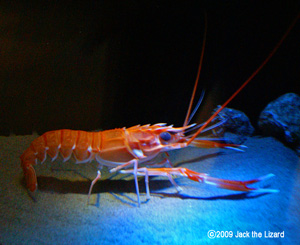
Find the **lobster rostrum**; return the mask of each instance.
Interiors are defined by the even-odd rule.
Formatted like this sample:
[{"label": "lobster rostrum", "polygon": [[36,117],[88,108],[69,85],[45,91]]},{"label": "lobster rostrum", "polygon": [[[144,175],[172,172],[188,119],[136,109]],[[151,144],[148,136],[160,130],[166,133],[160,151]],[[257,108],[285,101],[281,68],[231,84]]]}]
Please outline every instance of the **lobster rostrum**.
[{"label": "lobster rostrum", "polygon": [[[134,176],[138,205],[141,205],[138,181],[138,176],[145,176],[146,190],[146,198],[150,199],[149,176],[166,176],[179,192],[181,189],[172,178],[174,176],[183,176],[195,181],[213,185],[222,188],[237,191],[250,192],[268,192],[272,193],[278,191],[271,189],[252,188],[247,186],[274,176],[273,174],[268,174],[259,178],[247,181],[240,181],[220,179],[208,176],[207,174],[195,172],[186,168],[177,167],[173,167],[168,158],[167,152],[175,149],[179,149],[191,146],[205,148],[229,148],[241,151],[244,146],[217,142],[207,139],[197,138],[199,134],[223,123],[207,127],[213,120],[227,105],[252,79],[255,76],[274,54],[297,21],[300,16],[299,14],[281,39],[269,55],[258,68],[226,102],[202,125],[188,124],[195,113],[190,114],[193,103],[202,65],[206,36],[207,24],[205,24],[205,30],[199,67],[197,77],[186,118],[183,127],[178,127],[168,126],[163,123],[115,129],[98,132],[88,132],[76,130],[70,130],[66,129],[47,132],[33,141],[27,150],[21,155],[21,166],[23,170],[27,187],[30,192],[35,192],[37,189],[37,179],[34,166],[38,161],[44,162],[48,154],[54,161],[60,153],[65,162],[73,156],[77,163],[83,163],[95,160],[99,163],[100,167],[105,166],[109,167],[111,173],[116,172],[124,174],[133,174]],[[89,200],[94,185],[101,177],[101,173],[99,170],[97,176],[92,182],[89,190],[88,199]],[[166,157],[163,161],[158,162],[156,158],[160,153],[164,153]],[[200,99],[194,110],[196,112],[202,100]],[[160,168],[149,168],[158,165]],[[194,132],[189,135],[186,132]]]}]

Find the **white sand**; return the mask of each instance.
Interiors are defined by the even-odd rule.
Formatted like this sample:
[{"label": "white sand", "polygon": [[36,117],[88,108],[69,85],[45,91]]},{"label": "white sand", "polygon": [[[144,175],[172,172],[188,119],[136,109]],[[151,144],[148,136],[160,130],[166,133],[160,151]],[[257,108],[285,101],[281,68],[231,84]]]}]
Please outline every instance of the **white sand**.
[{"label": "white sand", "polygon": [[[0,244],[23,244],[34,243],[51,244],[55,243],[90,244],[96,243],[107,244],[115,243],[132,244],[186,244],[203,244],[211,241],[207,236],[208,230],[242,232],[250,231],[250,238],[214,238],[214,242],[231,243],[283,242],[297,244],[300,239],[299,199],[300,187],[300,160],[293,151],[272,138],[250,138],[245,144],[249,147],[244,154],[230,150],[188,148],[171,153],[171,160],[183,166],[199,172],[207,173],[214,177],[238,180],[247,180],[271,173],[277,176],[259,185],[280,190],[278,194],[256,195],[246,195],[242,193],[219,189],[183,178],[177,178],[176,182],[184,189],[179,195],[169,181],[156,178],[150,180],[152,195],[151,201],[141,203],[141,207],[137,208],[134,181],[106,180],[96,184],[91,200],[92,205],[86,205],[90,180],[96,176],[96,163],[79,165],[63,163],[59,160],[36,166],[40,187],[35,196],[36,203],[29,197],[22,181],[23,177],[19,157],[36,136],[15,136],[13,137],[0,137],[0,169],[1,173],[0,184],[1,197],[0,204]],[[251,238],[251,231],[262,232],[284,232],[284,238]],[[142,193],[141,200],[145,200],[143,179],[139,185]],[[51,166],[56,169],[51,171]]]}]

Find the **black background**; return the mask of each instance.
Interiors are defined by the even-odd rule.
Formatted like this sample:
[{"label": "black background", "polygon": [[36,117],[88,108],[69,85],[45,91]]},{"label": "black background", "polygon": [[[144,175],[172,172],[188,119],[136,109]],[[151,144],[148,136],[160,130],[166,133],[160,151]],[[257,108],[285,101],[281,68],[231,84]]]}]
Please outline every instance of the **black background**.
[{"label": "black background", "polygon": [[[206,120],[215,106],[222,103],[243,83],[268,55],[280,39],[300,10],[299,1],[129,1],[88,1],[3,1],[0,5],[0,98],[1,114],[0,135],[29,134],[36,130],[40,134],[50,130],[66,128],[86,130],[107,129],[142,124],[164,122],[178,126],[183,123],[197,72],[204,30],[204,11],[208,17],[207,43],[198,94],[204,87],[207,94],[195,121],[200,122]],[[255,126],[260,112],[270,101],[287,92],[300,93],[300,20],[273,58],[229,106],[244,111]]]}]

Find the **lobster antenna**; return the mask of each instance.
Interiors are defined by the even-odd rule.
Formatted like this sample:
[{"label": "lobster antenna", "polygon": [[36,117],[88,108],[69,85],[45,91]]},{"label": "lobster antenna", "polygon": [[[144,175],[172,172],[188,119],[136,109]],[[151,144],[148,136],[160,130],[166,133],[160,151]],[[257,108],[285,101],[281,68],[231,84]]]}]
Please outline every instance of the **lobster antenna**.
[{"label": "lobster antenna", "polygon": [[223,105],[209,118],[187,142],[187,145],[189,145],[203,130],[222,110],[226,107],[228,103],[232,101],[236,96],[253,78],[265,65],[275,53],[278,49],[289,33],[296,23],[299,17],[300,17],[300,13],[298,13],[297,17],[296,17],[283,36],[268,56],[262,63],[252,74],[242,85]]},{"label": "lobster antenna", "polygon": [[206,40],[207,32],[207,15],[205,11],[205,28],[204,35],[203,39],[202,48],[200,59],[197,76],[196,79],[193,91],[189,105],[189,106],[185,119],[183,126],[187,126],[188,122],[189,124],[189,119],[191,111],[192,106],[194,99],[198,84],[199,79],[202,66],[204,53]]}]

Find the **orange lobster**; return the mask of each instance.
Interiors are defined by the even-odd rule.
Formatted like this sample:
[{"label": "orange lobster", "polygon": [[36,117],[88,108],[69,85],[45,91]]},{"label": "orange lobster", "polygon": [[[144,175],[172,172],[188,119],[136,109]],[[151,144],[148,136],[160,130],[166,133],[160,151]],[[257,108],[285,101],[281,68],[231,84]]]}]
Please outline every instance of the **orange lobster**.
[{"label": "orange lobster", "polygon": [[[197,86],[202,65],[206,36],[207,24],[205,24],[205,30],[201,57],[197,77],[186,118],[183,127],[166,126],[166,124],[161,123],[153,125],[136,126],[128,128],[113,129],[100,132],[90,132],[70,130],[65,129],[47,132],[33,141],[28,149],[21,156],[21,164],[25,177],[26,184],[29,191],[34,192],[37,188],[37,178],[33,165],[37,164],[37,160],[44,162],[46,159],[47,153],[54,161],[60,153],[65,162],[73,155],[78,163],[90,162],[95,159],[102,166],[106,166],[111,168],[110,172],[130,173],[134,175],[136,191],[139,207],[140,205],[140,198],[138,180],[138,176],[145,176],[146,190],[147,199],[150,199],[149,180],[149,176],[166,176],[179,192],[180,188],[173,179],[172,176],[182,176],[187,177],[192,180],[214,185],[218,187],[231,190],[249,192],[249,191],[260,192],[277,192],[277,190],[269,189],[250,188],[248,185],[264,180],[273,176],[273,174],[269,174],[256,179],[245,181],[239,181],[219,179],[211,177],[206,174],[195,172],[185,168],[173,168],[167,158],[158,164],[155,158],[161,153],[190,146],[209,148],[215,147],[236,149],[241,151],[241,145],[221,143],[196,138],[208,125],[218,114],[251,80],[255,76],[274,54],[296,22],[300,15],[298,15],[283,37],[266,59],[259,67],[227,101],[202,125],[187,125],[191,118],[190,114]],[[92,181],[88,196],[89,199],[93,187],[96,182],[102,176],[99,170],[97,177]],[[139,167],[143,163],[145,167],[157,164],[168,166],[170,168],[155,168]],[[187,136],[185,134],[188,128],[190,131],[197,130],[194,134]],[[131,166],[131,170],[126,168]]]}]

